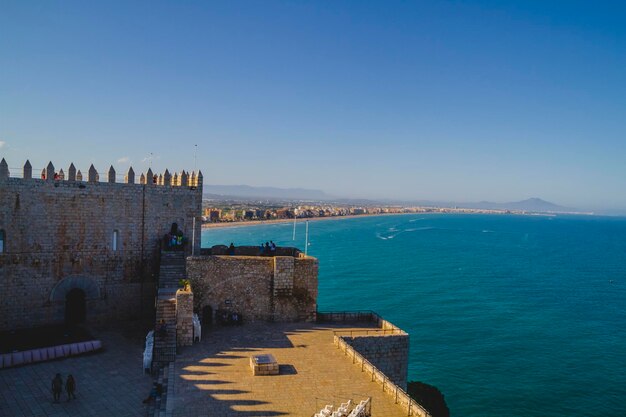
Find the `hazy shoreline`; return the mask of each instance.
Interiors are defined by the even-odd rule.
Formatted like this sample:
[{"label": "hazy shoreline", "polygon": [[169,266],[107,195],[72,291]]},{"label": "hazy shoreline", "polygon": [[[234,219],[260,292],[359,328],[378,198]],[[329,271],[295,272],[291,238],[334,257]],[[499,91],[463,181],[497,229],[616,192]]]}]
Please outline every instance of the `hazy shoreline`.
[{"label": "hazy shoreline", "polygon": [[[510,215],[533,216],[539,216],[554,217],[558,215],[593,215],[589,213],[545,213],[523,212],[503,212],[493,211],[489,212],[481,211],[463,211],[459,212],[449,211],[444,212],[431,212],[397,213],[385,213],[367,214],[323,217],[298,218],[296,222],[301,223],[305,221],[325,221],[372,217],[389,216],[414,215],[458,214],[481,215]],[[266,224],[270,224],[293,223],[293,219],[272,219],[268,220],[256,220],[229,222],[207,223],[202,223],[202,229],[225,228],[256,226]]]},{"label": "hazy shoreline", "polygon": [[[269,220],[257,220],[233,222],[203,223],[202,225],[202,229],[238,227],[254,226],[266,224],[294,223],[294,219],[271,219]],[[312,221],[339,220],[353,218],[375,217],[380,216],[392,216],[414,214],[433,214],[431,213],[380,213],[378,214],[367,214],[353,215],[337,216],[323,217],[301,218],[297,219],[297,223],[301,223],[305,221]]]}]

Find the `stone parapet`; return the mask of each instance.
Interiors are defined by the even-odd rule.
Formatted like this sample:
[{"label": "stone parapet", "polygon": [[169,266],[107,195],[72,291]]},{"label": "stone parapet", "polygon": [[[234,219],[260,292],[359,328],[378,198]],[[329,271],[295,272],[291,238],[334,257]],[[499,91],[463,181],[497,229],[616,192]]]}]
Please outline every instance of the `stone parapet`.
[{"label": "stone parapet", "polygon": [[211,306],[212,310],[225,310],[239,313],[245,321],[265,320],[288,321],[315,321],[318,275],[318,260],[311,257],[302,258],[286,257],[236,256],[198,256],[187,258],[187,276],[194,290],[194,302],[197,311],[203,311],[204,306]]},{"label": "stone parapet", "polygon": [[430,413],[420,404],[408,395],[405,390],[396,384],[363,355],[355,350],[352,346],[345,341],[344,337],[340,336],[334,336],[334,343],[337,348],[344,352],[347,358],[356,366],[360,367],[361,371],[370,374],[373,381],[380,385],[385,393],[394,399],[396,403],[405,410],[407,416],[432,417]]},{"label": "stone parapet", "polygon": [[399,328],[372,311],[358,311],[354,312],[330,312],[318,313],[318,320],[330,322],[353,322],[362,320],[378,324],[379,330],[351,330],[345,331],[339,330],[334,332],[334,343],[355,365],[360,367],[362,372],[366,372],[371,375],[372,381],[381,385],[383,391],[394,398],[395,402],[405,409],[408,416],[431,417],[427,410],[406,393],[409,349],[409,335]]},{"label": "stone parapet", "polygon": [[409,347],[409,338],[408,334],[390,334],[382,335],[356,335],[353,337],[344,337],[344,341],[367,359],[397,385],[405,390],[407,386],[408,359]]}]

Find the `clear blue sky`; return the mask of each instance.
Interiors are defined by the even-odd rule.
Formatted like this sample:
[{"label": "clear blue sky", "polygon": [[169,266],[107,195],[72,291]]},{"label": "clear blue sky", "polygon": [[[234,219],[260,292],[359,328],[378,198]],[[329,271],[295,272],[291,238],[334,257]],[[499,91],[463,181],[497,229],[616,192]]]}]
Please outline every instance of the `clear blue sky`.
[{"label": "clear blue sky", "polygon": [[193,169],[195,143],[206,183],[316,188],[339,196],[467,201],[508,201],[537,196],[566,206],[626,208],[626,6],[619,2],[583,1],[416,1],[412,2],[272,1],[99,2],[0,1],[0,153],[13,169],[21,167],[27,157],[39,169],[52,160],[57,167],[67,167],[71,161],[85,171],[91,162],[103,173],[112,163],[121,173],[131,162],[136,171],[146,171],[148,154],[153,153],[153,169]]}]

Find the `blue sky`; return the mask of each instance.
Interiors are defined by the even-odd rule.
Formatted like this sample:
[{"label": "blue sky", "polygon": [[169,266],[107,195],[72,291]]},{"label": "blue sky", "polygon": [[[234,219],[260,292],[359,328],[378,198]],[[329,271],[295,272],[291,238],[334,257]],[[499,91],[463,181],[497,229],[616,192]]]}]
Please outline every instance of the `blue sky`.
[{"label": "blue sky", "polygon": [[112,163],[120,173],[132,164],[136,171],[146,171],[150,154],[154,170],[193,169],[197,143],[197,166],[203,170],[206,183],[316,188],[338,196],[469,201],[511,201],[536,196],[565,205],[584,208],[626,208],[626,7],[617,2],[561,1],[485,1],[345,2],[341,1],[165,2],[46,2],[0,0],[0,154],[17,170],[28,157],[35,168],[42,168],[50,159],[59,168],[72,162],[85,171],[91,162],[103,173]]}]

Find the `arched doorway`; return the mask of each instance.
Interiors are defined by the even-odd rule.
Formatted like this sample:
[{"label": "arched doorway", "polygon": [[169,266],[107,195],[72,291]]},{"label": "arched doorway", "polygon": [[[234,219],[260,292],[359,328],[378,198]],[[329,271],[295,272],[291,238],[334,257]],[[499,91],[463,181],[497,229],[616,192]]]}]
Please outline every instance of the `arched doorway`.
[{"label": "arched doorway", "polygon": [[81,289],[77,288],[73,288],[66,294],[65,309],[65,323],[68,325],[76,325],[84,322],[86,317],[86,309],[85,292]]}]

